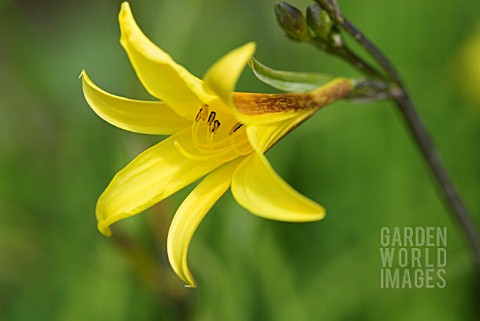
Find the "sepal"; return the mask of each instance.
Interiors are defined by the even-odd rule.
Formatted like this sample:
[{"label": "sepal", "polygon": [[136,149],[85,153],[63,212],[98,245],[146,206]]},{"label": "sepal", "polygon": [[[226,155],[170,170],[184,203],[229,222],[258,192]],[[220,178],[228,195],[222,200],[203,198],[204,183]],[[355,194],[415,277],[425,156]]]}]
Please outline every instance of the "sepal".
[{"label": "sepal", "polygon": [[273,69],[266,66],[252,57],[249,62],[249,65],[257,78],[261,81],[279,90],[287,92],[306,92],[311,91],[325,84],[335,77],[327,74],[301,72],[283,71]]}]

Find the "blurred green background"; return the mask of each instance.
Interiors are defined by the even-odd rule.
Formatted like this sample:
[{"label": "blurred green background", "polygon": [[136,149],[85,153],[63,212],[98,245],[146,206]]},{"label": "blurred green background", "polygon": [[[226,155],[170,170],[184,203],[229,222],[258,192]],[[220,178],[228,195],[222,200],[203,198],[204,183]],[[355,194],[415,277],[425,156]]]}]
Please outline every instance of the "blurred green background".
[{"label": "blurred green background", "polygon": [[[172,197],[143,214],[117,224],[111,240],[98,234],[94,212],[96,200],[113,175],[136,155],[162,138],[132,134],[112,127],[95,115],[84,101],[78,76],[84,67],[96,83],[110,92],[133,98],[148,98],[120,45],[117,17],[121,1],[68,1],[0,0],[0,320],[24,321],[33,320],[339,320],[479,320],[479,290],[467,244],[440,201],[426,167],[395,109],[387,102],[360,104],[343,102],[327,107],[274,147],[267,155],[276,170],[292,185],[327,208],[327,219],[316,223],[294,224],[275,222],[255,217],[238,206],[228,192],[202,223],[190,247],[190,265],[199,285],[197,290],[184,289],[166,261],[165,235],[174,212],[191,187]],[[421,0],[396,0],[340,1],[345,13],[388,54],[401,72],[465,202],[480,224],[480,102],[468,98],[462,90],[462,51],[480,21],[480,3],[476,0],[439,1]],[[175,0],[130,1],[132,9],[144,33],[193,73],[201,77],[211,63],[233,48],[252,40],[257,42],[256,58],[274,68],[358,76],[342,62],[286,39],[274,21],[273,1]],[[384,226],[448,226],[446,289],[380,289],[380,229]],[[275,92],[257,81],[247,69],[237,87],[238,91]],[[291,0],[296,7],[305,8],[309,1]]]}]

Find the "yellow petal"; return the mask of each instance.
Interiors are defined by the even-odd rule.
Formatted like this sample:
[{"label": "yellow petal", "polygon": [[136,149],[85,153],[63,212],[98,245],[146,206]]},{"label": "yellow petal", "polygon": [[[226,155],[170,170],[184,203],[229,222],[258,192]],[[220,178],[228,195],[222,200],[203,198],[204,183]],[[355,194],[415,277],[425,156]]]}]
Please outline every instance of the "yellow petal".
[{"label": "yellow petal", "polygon": [[263,125],[251,125],[246,127],[247,134],[249,141],[254,149],[259,153],[262,154],[272,147],[277,142],[302,122],[314,114],[318,110],[314,109],[315,110],[309,110],[297,112],[291,115],[288,119],[280,121],[276,123],[270,123]]},{"label": "yellow petal", "polygon": [[121,7],[119,18],[121,33],[121,37],[120,42],[126,51],[133,66],[140,80],[149,93],[158,98],[164,101],[178,114],[185,117],[190,120],[193,120],[201,107],[203,102],[210,100],[210,96],[206,94],[203,88],[203,82],[188,72],[185,68],[178,64],[166,53],[155,45],[145,36],[136,23],[132,14],[128,3],[124,2]]},{"label": "yellow petal", "polygon": [[207,90],[211,91],[220,97],[226,104],[230,105],[232,92],[242,71],[255,50],[255,43],[251,42],[230,52],[224,56],[211,67],[207,72],[204,78],[204,85]]},{"label": "yellow petal", "polygon": [[291,187],[276,173],[263,155],[255,153],[253,153],[244,160],[237,168],[233,176],[232,183],[232,193],[238,203],[254,214],[263,217],[276,220],[295,222],[313,221],[322,219],[325,215],[325,209],[296,191]]},{"label": "yellow petal", "polygon": [[138,156],[115,176],[99,199],[97,205],[97,217],[99,230],[106,236],[111,236],[110,225],[122,219],[132,216],[141,212],[176,192],[222,164],[214,160],[202,162],[190,160],[180,154],[174,144],[177,140],[183,146],[188,147],[192,144],[191,140],[190,127],[179,132],[147,150]]},{"label": "yellow petal", "polygon": [[82,76],[83,91],[86,99],[91,108],[103,119],[109,123],[122,129],[138,133],[164,135],[170,135],[179,131],[190,125],[191,123],[174,112],[163,102],[143,101],[129,99],[113,95],[106,92],[95,85],[84,70]]},{"label": "yellow petal", "polygon": [[232,174],[240,161],[239,159],[226,164],[212,172],[204,179],[196,187],[183,202],[177,211],[171,224],[167,240],[167,248],[169,260],[172,267],[175,272],[188,286],[192,287],[196,286],[194,279],[189,269],[187,261],[188,248],[191,240],[198,226],[210,209],[221,196],[227,191],[230,186]]}]

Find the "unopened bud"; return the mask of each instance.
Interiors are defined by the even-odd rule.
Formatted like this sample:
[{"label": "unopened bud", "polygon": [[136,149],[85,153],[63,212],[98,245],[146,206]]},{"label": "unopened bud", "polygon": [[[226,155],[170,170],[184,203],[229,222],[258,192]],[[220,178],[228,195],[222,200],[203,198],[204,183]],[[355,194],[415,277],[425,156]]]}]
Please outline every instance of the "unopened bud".
[{"label": "unopened bud", "polygon": [[274,7],[276,18],[278,23],[284,32],[291,38],[295,40],[301,41],[305,41],[310,39],[310,33],[304,16],[300,10],[293,6],[287,3],[283,2],[278,2]]},{"label": "unopened bud", "polygon": [[331,33],[333,23],[328,13],[324,10],[317,4],[310,4],[307,8],[307,22],[310,27],[315,34],[319,36],[322,40],[326,41],[330,41],[330,31]]}]

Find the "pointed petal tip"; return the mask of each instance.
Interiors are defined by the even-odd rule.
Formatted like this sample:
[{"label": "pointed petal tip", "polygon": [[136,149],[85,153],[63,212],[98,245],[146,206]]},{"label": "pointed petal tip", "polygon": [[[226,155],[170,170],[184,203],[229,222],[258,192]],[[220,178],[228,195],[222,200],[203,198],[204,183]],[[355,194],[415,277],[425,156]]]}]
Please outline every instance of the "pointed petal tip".
[{"label": "pointed petal tip", "polygon": [[[252,41],[247,43],[244,46],[245,50],[248,52],[250,52],[250,56],[252,56],[256,49],[256,42]],[[254,57],[250,57],[250,59],[249,60],[253,58]]]},{"label": "pointed petal tip", "polygon": [[256,42],[252,41],[251,41],[233,51],[235,51],[239,57],[245,57],[245,62],[243,63],[247,63],[250,64],[250,60],[253,59],[253,55],[256,49]]},{"label": "pointed petal tip", "polygon": [[326,216],[326,212],[325,208],[319,205],[318,204],[319,209],[317,213],[313,215],[311,221],[318,221],[323,220]]},{"label": "pointed petal tip", "polygon": [[259,153],[246,158],[238,167],[233,176],[231,189],[234,197],[238,203],[253,214],[269,219],[288,222],[309,222],[321,220],[325,215],[325,209],[314,201],[308,198],[294,189],[276,173],[268,162],[263,154]]},{"label": "pointed petal tip", "polygon": [[130,10],[130,6],[128,1],[125,1],[121,3],[121,7],[120,14],[121,15],[128,13]]},{"label": "pointed petal tip", "polygon": [[82,81],[89,80],[90,80],[90,79],[85,69],[82,69],[82,70],[79,76],[79,79],[82,79]]},{"label": "pointed petal tip", "polygon": [[190,126],[190,122],[173,111],[170,106],[160,101],[150,101],[136,100],[122,97],[111,94],[100,88],[91,80],[85,71],[82,71],[81,77],[84,96],[88,104],[97,115],[107,122],[121,129],[137,133],[160,135],[171,135],[185,128]]},{"label": "pointed petal tip", "polygon": [[178,273],[175,271],[176,273],[185,284],[184,285],[185,288],[196,289],[197,287],[197,283],[193,276],[188,267],[188,265],[187,264],[184,268],[183,266],[183,273]]},{"label": "pointed petal tip", "polygon": [[197,284],[194,280],[193,282],[189,282],[183,286],[186,288],[193,289],[195,289],[197,288]]},{"label": "pointed petal tip", "polygon": [[118,18],[120,30],[120,43],[126,52],[131,63],[138,77],[145,88],[151,95],[166,103],[178,114],[190,120],[192,120],[198,112],[197,106],[203,102],[211,99],[210,95],[205,92],[202,86],[203,82],[192,74],[182,66],[176,63],[169,54],[164,51],[151,41],[143,32],[139,26],[127,2],[123,2]]},{"label": "pointed petal tip", "polygon": [[80,74],[79,77],[82,81],[83,86],[97,87],[92,81],[88,74],[87,73],[85,69],[83,69]]},{"label": "pointed petal tip", "polygon": [[256,46],[255,42],[249,42],[229,52],[212,65],[205,74],[203,87],[209,92],[221,98],[229,106],[231,102],[231,96],[239,77],[255,50]]},{"label": "pointed petal tip", "polygon": [[212,207],[230,187],[231,179],[233,173],[243,158],[239,158],[223,165],[206,176],[185,199],[180,206],[174,216],[168,232],[167,241],[167,255],[171,266],[176,275],[186,284],[186,287],[194,288],[198,287],[188,265],[188,251],[192,238],[198,227]]}]

